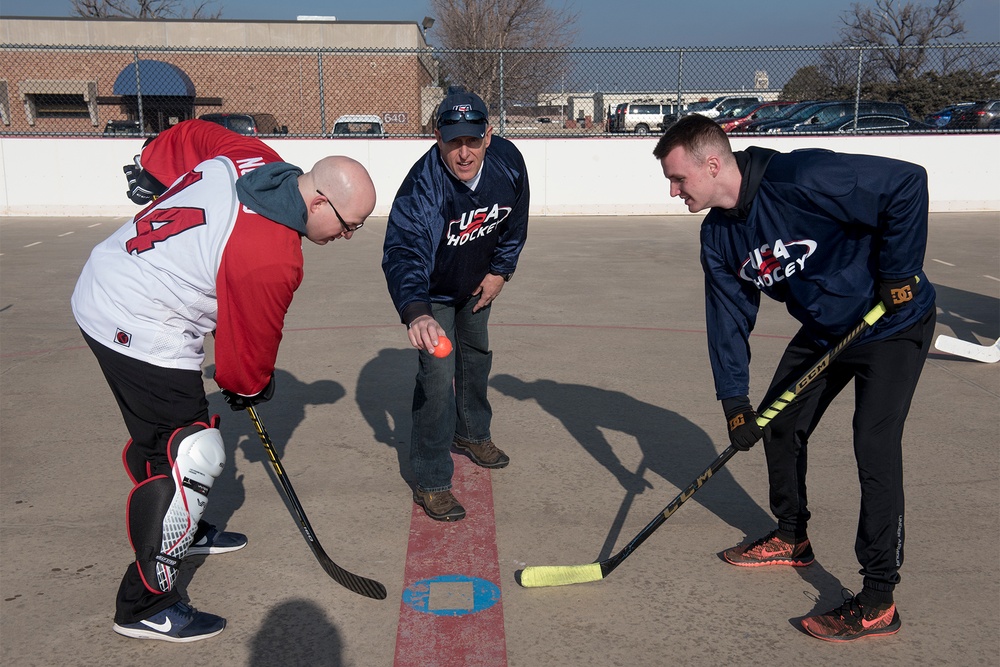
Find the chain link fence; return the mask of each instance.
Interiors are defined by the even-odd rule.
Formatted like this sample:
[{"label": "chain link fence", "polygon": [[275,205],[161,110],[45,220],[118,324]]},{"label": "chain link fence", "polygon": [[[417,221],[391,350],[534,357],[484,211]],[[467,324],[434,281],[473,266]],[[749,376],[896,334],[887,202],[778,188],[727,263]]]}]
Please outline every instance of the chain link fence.
[{"label": "chain link fence", "polygon": [[[0,136],[150,136],[182,120],[206,116],[243,133],[293,137],[426,137],[433,133],[433,116],[450,85],[478,92],[488,104],[495,132],[508,137],[586,137],[657,133],[676,116],[720,98],[744,98],[741,109],[751,102],[844,101],[837,118],[853,119],[855,130],[868,102],[895,102],[907,117],[945,131],[1000,131],[1000,43],[957,44],[917,47],[807,47],[506,50],[380,49],[241,49],[0,45]],[[949,106],[994,100],[968,118],[957,111],[946,120],[932,114]],[[648,120],[628,122],[633,109]],[[792,131],[815,131],[817,127],[801,126]]]}]

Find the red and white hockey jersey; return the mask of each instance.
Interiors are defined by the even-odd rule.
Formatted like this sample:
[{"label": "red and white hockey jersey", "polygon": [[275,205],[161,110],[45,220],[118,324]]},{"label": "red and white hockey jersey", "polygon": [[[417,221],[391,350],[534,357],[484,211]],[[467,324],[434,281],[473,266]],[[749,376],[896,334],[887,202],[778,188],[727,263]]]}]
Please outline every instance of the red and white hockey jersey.
[{"label": "red and white hockey jersey", "polygon": [[263,391],[273,371],[285,316],[302,276],[301,236],[294,230],[246,209],[238,200],[235,184],[240,175],[281,158],[263,143],[202,121],[187,121],[158,136],[142,153],[143,168],[163,183],[173,183],[166,192],[93,250],[71,297],[74,316],[82,330],[102,344],[122,354],[160,367],[199,370],[204,359],[204,335],[215,331],[216,382],[223,388],[247,396]]}]

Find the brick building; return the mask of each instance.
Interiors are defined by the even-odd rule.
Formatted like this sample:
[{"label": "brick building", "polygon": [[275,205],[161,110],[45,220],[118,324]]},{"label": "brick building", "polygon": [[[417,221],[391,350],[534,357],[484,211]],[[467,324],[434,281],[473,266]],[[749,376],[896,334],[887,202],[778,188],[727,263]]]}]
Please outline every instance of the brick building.
[{"label": "brick building", "polygon": [[0,134],[101,134],[111,121],[138,121],[146,132],[157,132],[177,122],[207,113],[271,113],[291,135],[315,136],[329,134],[338,115],[376,114],[382,117],[388,134],[418,134],[424,132],[442,92],[438,85],[437,61],[432,57],[419,24],[406,22],[278,21],[177,20],[0,18]]}]

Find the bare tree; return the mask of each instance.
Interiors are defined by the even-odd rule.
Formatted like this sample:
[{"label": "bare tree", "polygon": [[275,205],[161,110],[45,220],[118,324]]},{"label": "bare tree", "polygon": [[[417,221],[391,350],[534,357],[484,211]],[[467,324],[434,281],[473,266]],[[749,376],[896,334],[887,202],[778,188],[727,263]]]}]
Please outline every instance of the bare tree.
[{"label": "bare tree", "polygon": [[214,0],[71,0],[72,10],[76,15],[89,18],[104,18],[123,17],[141,19],[174,18],[216,19],[221,17],[222,8],[209,12],[210,5],[214,4]]},{"label": "bare tree", "polygon": [[[567,73],[569,61],[566,55],[557,51],[570,47],[574,41],[577,15],[565,9],[558,10],[548,6],[546,0],[431,0],[431,8],[437,18],[434,31],[443,49],[474,50],[470,52],[443,54],[442,63],[450,84],[458,84],[480,95],[491,108],[498,108],[501,101],[500,87],[502,75],[504,99],[536,105],[539,92],[551,87]],[[501,49],[547,49],[545,53],[504,52],[501,59]]]},{"label": "bare tree", "polygon": [[932,6],[922,5],[910,0],[874,0],[874,7],[853,2],[850,10],[842,16],[843,26],[840,31],[844,44],[865,47],[880,47],[871,52],[872,62],[895,81],[910,79],[920,74],[925,64],[927,50],[920,48],[899,48],[904,47],[921,47],[943,42],[951,38],[960,38],[967,32],[958,10],[965,0],[935,0]]}]

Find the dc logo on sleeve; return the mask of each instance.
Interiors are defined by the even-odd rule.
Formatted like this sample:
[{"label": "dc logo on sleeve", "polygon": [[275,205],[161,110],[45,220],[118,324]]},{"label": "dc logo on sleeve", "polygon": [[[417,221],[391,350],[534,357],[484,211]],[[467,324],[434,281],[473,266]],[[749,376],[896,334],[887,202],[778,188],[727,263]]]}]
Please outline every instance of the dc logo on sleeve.
[{"label": "dc logo on sleeve", "polygon": [[131,334],[119,328],[116,331],[115,337],[114,339],[116,343],[125,347],[129,347],[131,342]]}]

